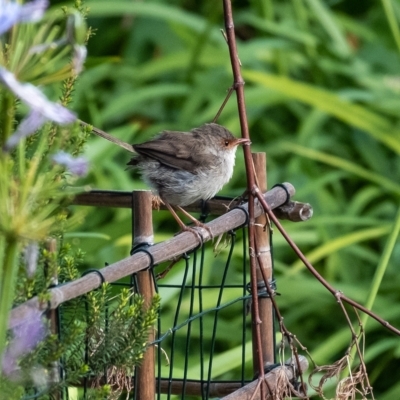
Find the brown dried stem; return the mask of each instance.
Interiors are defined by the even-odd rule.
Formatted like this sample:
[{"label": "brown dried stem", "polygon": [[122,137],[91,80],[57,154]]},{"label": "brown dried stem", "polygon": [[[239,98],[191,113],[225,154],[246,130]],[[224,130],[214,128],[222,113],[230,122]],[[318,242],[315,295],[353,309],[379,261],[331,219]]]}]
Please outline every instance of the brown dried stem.
[{"label": "brown dried stem", "polygon": [[[350,319],[340,296],[339,292],[337,292],[336,297],[339,304],[344,314],[350,329],[352,336],[352,343],[355,347],[360,361],[360,372],[358,373],[360,384],[361,382],[362,386],[365,380],[367,384],[367,387],[363,388],[363,394],[371,394],[373,400],[374,398],[366,367],[364,360],[364,352],[360,350],[359,342],[359,338],[354,329]],[[361,330],[360,334],[363,335],[361,321],[356,311],[356,314],[360,324]],[[349,374],[352,375],[351,367],[349,365]],[[356,387],[353,388],[356,390]],[[349,353],[350,355],[350,348]]]},{"label": "brown dried stem", "polygon": [[283,366],[275,368],[264,376],[266,382],[267,380],[272,391],[265,397],[261,397],[260,391],[258,388],[262,385],[258,379],[246,385],[224,397],[220,400],[281,400],[283,399],[282,395],[288,394],[288,396],[284,398],[291,398],[289,391],[296,397],[302,398],[302,394],[294,387],[292,383],[296,378],[297,373],[301,373],[308,369],[308,362],[306,358],[300,355],[300,369],[296,370],[291,366],[292,362],[292,359],[287,360]]},{"label": "brown dried stem", "polygon": [[[254,317],[256,326],[255,333],[258,352],[258,363],[260,378],[261,380],[264,363],[261,349],[261,345],[260,319],[258,309],[257,284],[256,271],[256,261],[254,249],[255,247],[255,217],[254,213],[255,203],[255,198],[249,191],[255,184],[255,177],[253,163],[251,155],[251,150],[249,145],[243,146],[247,180],[247,185],[249,192],[249,228],[250,268],[251,278],[252,296],[254,311]],[[250,139],[246,111],[244,91],[244,81],[241,74],[240,65],[236,43],[231,2],[230,0],[223,0],[224,17],[225,23],[226,37],[228,45],[234,82],[233,87],[236,92],[237,104],[242,136],[244,138]],[[260,384],[260,394],[261,398],[265,398],[264,385]]]}]

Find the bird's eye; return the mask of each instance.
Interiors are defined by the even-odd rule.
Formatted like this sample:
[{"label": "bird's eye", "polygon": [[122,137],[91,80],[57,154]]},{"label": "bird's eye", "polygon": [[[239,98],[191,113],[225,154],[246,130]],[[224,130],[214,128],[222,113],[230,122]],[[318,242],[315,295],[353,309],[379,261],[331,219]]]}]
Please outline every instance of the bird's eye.
[{"label": "bird's eye", "polygon": [[229,146],[229,142],[227,139],[225,142],[225,146]]}]

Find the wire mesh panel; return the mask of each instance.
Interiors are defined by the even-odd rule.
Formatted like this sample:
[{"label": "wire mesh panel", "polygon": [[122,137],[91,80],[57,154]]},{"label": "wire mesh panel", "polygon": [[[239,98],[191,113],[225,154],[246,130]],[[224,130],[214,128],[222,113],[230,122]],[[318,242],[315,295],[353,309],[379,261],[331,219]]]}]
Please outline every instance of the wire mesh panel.
[{"label": "wire mesh panel", "polygon": [[[204,245],[189,254],[185,254],[170,268],[168,263],[157,266],[146,272],[150,273],[156,290],[161,298],[161,304],[154,341],[149,344],[154,347],[156,355],[154,361],[156,399],[206,399],[224,396],[249,382],[253,376],[252,365],[251,324],[249,310],[248,276],[246,264],[246,231],[241,229],[237,232],[229,231],[223,239],[218,251],[214,250],[212,244]],[[114,340],[119,340],[117,330],[114,335],[110,335],[113,328],[112,316],[116,306],[112,304],[101,311],[102,327],[95,332],[104,332],[105,337],[113,336]],[[112,284],[114,294],[126,289],[139,294],[138,273],[129,278]],[[135,374],[128,378],[132,389],[129,398],[143,400],[136,391],[140,384],[136,368]],[[91,359],[93,352],[93,345],[86,340],[85,347],[85,363],[90,366],[96,363]],[[93,386],[94,380],[90,377],[83,382],[84,389],[83,394],[84,398],[90,398],[88,389]],[[96,383],[116,383],[113,379],[109,380],[112,371],[100,372],[101,380]],[[79,307],[84,307],[88,322],[92,317],[82,301],[78,301]],[[113,346],[112,340],[108,338],[107,349]]]},{"label": "wire mesh panel", "polygon": [[180,263],[175,265],[165,278],[157,281],[157,289],[162,299],[160,316],[157,328],[157,338],[154,343],[157,347],[156,380],[158,399],[206,399],[222,395],[243,385],[247,379],[251,378],[251,362],[247,364],[248,369],[246,374],[246,361],[251,359],[251,336],[245,327],[248,323],[246,304],[249,296],[246,290],[247,277],[243,254],[246,250],[244,232],[237,236],[235,232],[228,232],[228,246],[216,256],[211,248],[203,247],[189,255],[184,255]]}]

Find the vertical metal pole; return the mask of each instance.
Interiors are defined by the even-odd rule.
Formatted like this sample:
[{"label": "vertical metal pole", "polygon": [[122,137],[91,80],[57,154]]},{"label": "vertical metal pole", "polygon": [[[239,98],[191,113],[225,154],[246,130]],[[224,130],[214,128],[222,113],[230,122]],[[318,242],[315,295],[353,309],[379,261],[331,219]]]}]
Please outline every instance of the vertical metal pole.
[{"label": "vertical metal pole", "polygon": [[[272,301],[267,297],[258,297],[259,316],[261,321],[260,331],[261,329],[261,338],[262,348],[257,351],[257,343],[255,339],[255,332],[253,328],[253,364],[254,372],[258,373],[259,365],[257,355],[260,350],[264,363],[269,362],[274,363],[275,345]],[[264,269],[269,282],[273,275],[270,242],[270,236],[269,227],[265,215],[261,214],[255,221],[255,231],[257,248],[259,253],[257,256],[257,282],[263,283],[263,278],[260,271],[260,266]],[[266,153],[252,153],[252,157],[259,188],[264,193],[267,189]]]},{"label": "vertical metal pole", "polygon": [[[132,193],[133,217],[133,232],[134,234],[133,245],[146,244],[152,244],[154,239],[152,221],[152,195],[150,191],[135,191]],[[136,379],[135,398],[142,400],[155,400],[155,351],[154,346],[150,346],[146,351],[140,367],[136,368]],[[152,274],[151,271],[142,271],[137,274],[137,280],[139,293],[144,297],[145,304],[148,308],[150,304],[155,292]],[[154,328],[149,333],[149,342],[153,342],[155,335]]]}]

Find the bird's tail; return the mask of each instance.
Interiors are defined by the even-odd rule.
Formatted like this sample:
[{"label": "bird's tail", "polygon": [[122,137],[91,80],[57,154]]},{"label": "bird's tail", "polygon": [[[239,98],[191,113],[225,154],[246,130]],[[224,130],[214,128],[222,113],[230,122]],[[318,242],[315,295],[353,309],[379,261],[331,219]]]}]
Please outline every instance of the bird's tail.
[{"label": "bird's tail", "polygon": [[87,126],[91,128],[91,132],[98,136],[99,136],[129,151],[134,153],[135,151],[132,145],[125,142],[109,134],[82,121],[79,121],[82,126]]}]

